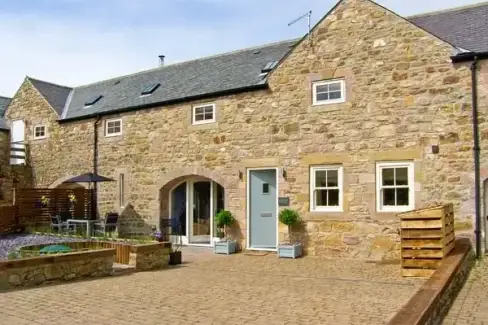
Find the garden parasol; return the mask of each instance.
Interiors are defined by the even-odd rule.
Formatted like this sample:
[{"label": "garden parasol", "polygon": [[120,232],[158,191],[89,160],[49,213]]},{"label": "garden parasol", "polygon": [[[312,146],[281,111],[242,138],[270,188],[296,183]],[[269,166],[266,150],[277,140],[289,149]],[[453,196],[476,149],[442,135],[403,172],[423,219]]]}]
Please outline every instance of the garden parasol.
[{"label": "garden parasol", "polygon": [[[95,184],[101,182],[105,182],[114,181],[113,179],[96,174],[97,173],[88,172],[74,177],[63,182],[64,183],[88,183],[90,184],[90,188],[92,188],[92,184]],[[96,213],[97,202],[95,193],[92,190],[92,198],[93,206],[92,211],[93,217],[94,215],[95,217]]]}]

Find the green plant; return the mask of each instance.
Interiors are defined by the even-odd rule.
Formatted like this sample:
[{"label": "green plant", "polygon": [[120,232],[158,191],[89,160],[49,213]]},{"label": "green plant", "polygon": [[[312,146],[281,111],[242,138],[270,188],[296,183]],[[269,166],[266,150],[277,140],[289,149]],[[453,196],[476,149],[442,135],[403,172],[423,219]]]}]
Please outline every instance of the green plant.
[{"label": "green plant", "polygon": [[231,226],[234,222],[235,220],[230,211],[226,210],[220,210],[215,216],[215,221],[217,228],[223,230],[219,233],[225,237],[227,237],[227,228]]},{"label": "green plant", "polygon": [[9,251],[7,255],[7,259],[10,260],[19,259],[20,257],[18,252],[16,251]]},{"label": "green plant", "polygon": [[283,224],[288,226],[288,232],[290,239],[290,244],[291,242],[292,226],[299,223],[300,222],[300,218],[299,213],[295,210],[289,209],[285,209],[280,212],[279,217],[279,221]]}]

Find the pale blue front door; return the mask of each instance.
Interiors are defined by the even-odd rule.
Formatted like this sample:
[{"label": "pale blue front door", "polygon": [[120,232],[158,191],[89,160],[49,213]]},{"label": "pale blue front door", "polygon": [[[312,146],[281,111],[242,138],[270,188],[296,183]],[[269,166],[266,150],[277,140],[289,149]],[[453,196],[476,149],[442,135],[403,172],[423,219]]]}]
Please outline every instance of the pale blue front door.
[{"label": "pale blue front door", "polygon": [[251,170],[249,174],[249,244],[250,248],[269,249],[276,249],[277,241],[277,219],[276,212],[277,210],[276,169],[270,169],[268,170]]}]

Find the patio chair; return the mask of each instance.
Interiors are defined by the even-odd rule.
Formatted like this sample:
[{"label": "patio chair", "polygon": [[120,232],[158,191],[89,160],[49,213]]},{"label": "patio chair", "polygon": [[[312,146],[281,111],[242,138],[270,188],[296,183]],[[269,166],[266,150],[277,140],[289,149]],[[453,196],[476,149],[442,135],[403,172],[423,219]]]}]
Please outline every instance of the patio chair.
[{"label": "patio chair", "polygon": [[60,216],[58,215],[51,215],[51,230],[55,230],[59,233],[73,232],[74,234],[75,230],[74,225],[71,225],[66,222],[61,221]]},{"label": "patio chair", "polygon": [[99,233],[103,235],[104,235],[108,232],[109,233],[113,232],[117,230],[117,223],[119,215],[118,213],[112,213],[114,212],[110,213],[106,213],[104,220],[100,221],[101,222],[94,223],[94,229],[95,233]]}]

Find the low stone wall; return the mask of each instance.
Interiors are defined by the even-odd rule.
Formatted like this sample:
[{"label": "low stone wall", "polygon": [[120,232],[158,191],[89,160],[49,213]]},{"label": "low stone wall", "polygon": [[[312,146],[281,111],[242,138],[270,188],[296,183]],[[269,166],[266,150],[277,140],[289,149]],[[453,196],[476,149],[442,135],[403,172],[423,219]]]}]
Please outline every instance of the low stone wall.
[{"label": "low stone wall", "polygon": [[135,245],[131,246],[129,265],[133,265],[136,271],[143,271],[161,269],[168,267],[169,263],[169,254],[171,250],[171,243],[167,242],[150,244]]},{"label": "low stone wall", "polygon": [[101,249],[101,250],[52,255],[28,258],[16,260],[0,261],[0,291],[21,287],[26,287],[60,281],[69,281],[87,277],[99,277],[113,275],[113,265],[115,254],[115,249]]},{"label": "low stone wall", "polygon": [[403,308],[390,320],[389,325],[434,325],[441,324],[444,318],[447,314],[452,304],[465,283],[474,264],[475,258],[469,238],[458,238],[455,243],[455,248],[448,257],[444,260],[439,268],[424,284]]},{"label": "low stone wall", "polygon": [[302,229],[294,229],[293,231],[298,238],[304,245],[304,254],[312,256],[317,256],[357,258],[376,260],[389,259],[400,259],[400,250],[399,221],[394,221],[377,223],[361,221],[312,220],[306,220]]}]

